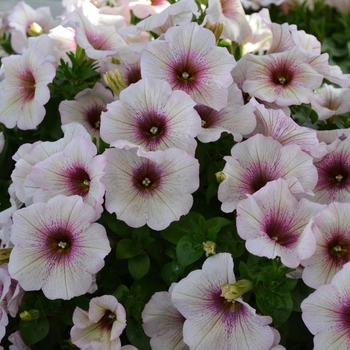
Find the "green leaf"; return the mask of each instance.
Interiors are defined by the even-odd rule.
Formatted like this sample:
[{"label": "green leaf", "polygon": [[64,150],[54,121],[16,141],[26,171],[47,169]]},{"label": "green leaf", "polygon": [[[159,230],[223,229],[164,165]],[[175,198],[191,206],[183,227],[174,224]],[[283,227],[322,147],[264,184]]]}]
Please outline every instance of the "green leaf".
[{"label": "green leaf", "polygon": [[109,229],[121,237],[129,237],[131,236],[132,228],[129,227],[126,223],[122,221],[117,219],[115,214],[111,214],[106,211],[103,213],[103,217],[107,224]]},{"label": "green leaf", "polygon": [[126,333],[127,337],[131,344],[138,348],[138,350],[151,350],[149,343],[150,338],[146,336],[142,328],[135,319],[131,318],[127,320],[127,322]]},{"label": "green leaf", "polygon": [[119,242],[116,249],[116,255],[117,259],[125,259],[132,258],[139,254],[142,250],[135,248],[134,242],[131,239],[125,238],[120,241]]},{"label": "green leaf", "polygon": [[210,240],[215,242],[217,237],[218,232],[220,231],[222,227],[229,225],[232,223],[230,220],[220,217],[214,217],[216,218],[212,218],[206,221],[207,234],[207,238]]},{"label": "green leaf", "polygon": [[161,276],[164,281],[167,285],[168,286],[170,286],[172,283],[177,281],[179,277],[178,275],[174,273],[172,266],[172,263],[169,262],[162,267],[161,272]]},{"label": "green leaf", "polygon": [[200,259],[204,252],[203,246],[202,244],[204,240],[202,236],[198,235],[194,235],[188,234],[180,239],[177,245],[176,250],[177,257],[178,261],[181,266],[185,267]]},{"label": "green leaf", "polygon": [[256,289],[255,292],[256,298],[256,302],[260,310],[263,314],[271,316],[273,318],[274,326],[278,327],[284,323],[289,317],[292,311],[293,307],[293,301],[290,292],[276,292],[266,289],[261,289]]},{"label": "green leaf", "polygon": [[140,254],[128,260],[128,268],[130,273],[135,280],[140,279],[146,275],[149,270],[150,264],[150,260],[147,254]]},{"label": "green leaf", "polygon": [[49,327],[49,322],[46,316],[40,316],[39,318],[31,321],[25,321],[21,320],[20,323],[20,329],[21,335],[25,343],[29,346],[31,346],[35,344],[44,338],[45,338],[49,331],[50,325]]}]

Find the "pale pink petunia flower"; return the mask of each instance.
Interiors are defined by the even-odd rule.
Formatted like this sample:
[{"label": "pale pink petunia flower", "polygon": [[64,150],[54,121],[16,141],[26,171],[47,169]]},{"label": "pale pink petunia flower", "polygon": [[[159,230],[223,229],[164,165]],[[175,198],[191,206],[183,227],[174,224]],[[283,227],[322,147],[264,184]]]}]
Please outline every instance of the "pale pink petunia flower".
[{"label": "pale pink petunia flower", "polygon": [[345,14],[349,14],[350,12],[350,4],[348,0],[326,0],[324,5],[328,5],[335,8],[339,11],[344,13]]},{"label": "pale pink petunia flower", "polygon": [[113,102],[114,98],[112,92],[99,83],[96,83],[92,89],[88,88],[78,93],[72,101],[65,100],[60,103],[59,108],[61,119],[63,125],[75,122],[82,124],[92,138],[100,138],[101,113],[107,110],[107,104]]},{"label": "pale pink petunia flower", "polygon": [[124,308],[113,295],[104,295],[102,296],[93,298],[90,302],[88,311],[85,311],[78,307],[77,306],[73,314],[73,321],[74,325],[70,332],[72,343],[82,349],[101,349],[116,350],[121,349],[121,345],[120,336],[126,326],[126,313]]},{"label": "pale pink petunia flower", "polygon": [[64,137],[56,141],[52,142],[47,141],[45,142],[39,141],[33,144],[27,144],[21,145],[13,157],[16,162],[15,167],[11,175],[12,180],[16,197],[27,206],[33,203],[33,195],[39,188],[39,186],[35,185],[30,178],[31,169],[37,163],[46,159],[57,152],[62,152],[67,145],[75,138],[82,138],[92,141],[90,136],[82,125],[77,123],[71,123],[62,126],[64,133]]},{"label": "pale pink petunia flower", "polygon": [[105,187],[101,181],[106,163],[104,155],[97,155],[97,149],[92,141],[84,139],[76,138],[67,145],[62,152],[57,152],[44,160],[35,164],[32,168],[29,176],[31,181],[40,188],[34,193],[33,202],[46,202],[55,196],[60,194],[68,196],[74,195],[78,195],[82,197],[84,202],[94,207],[97,213],[101,213]]},{"label": "pale pink petunia flower", "polygon": [[2,132],[0,132],[0,155],[3,150],[5,145],[5,140],[4,133]]},{"label": "pale pink petunia flower", "polygon": [[226,48],[221,48],[216,46],[216,40],[214,34],[209,30],[201,27],[196,23],[190,23],[178,27],[174,27],[169,29],[164,36],[164,40],[156,40],[146,45],[141,57],[141,72],[143,78],[152,77],[168,81],[174,90],[182,90],[189,94],[195,102],[203,104],[218,110],[226,106],[228,93],[227,89],[232,83],[232,78],[230,73],[235,64],[235,60],[233,56],[229,54]]},{"label": "pale pink petunia flower", "polygon": [[55,21],[52,17],[49,6],[40,7],[35,10],[24,1],[20,1],[12,10],[9,14],[8,20],[9,26],[11,29],[11,46],[16,53],[23,53],[28,46],[28,38],[46,33],[51,29],[58,25],[58,21]]},{"label": "pale pink petunia flower", "polygon": [[243,91],[248,93],[253,96],[267,102],[273,102],[282,107],[293,105],[299,105],[303,103],[310,103],[313,96],[313,90],[319,88],[323,79],[323,75],[319,74],[308,64],[309,54],[305,51],[296,47],[290,50],[280,53],[275,53],[263,56],[256,56],[249,54],[246,61],[246,65],[247,71],[246,76],[246,80],[243,84]]},{"label": "pale pink petunia flower", "polygon": [[324,142],[327,144],[332,144],[334,141],[339,140],[345,140],[350,134],[350,130],[349,128],[347,129],[343,129],[323,130],[317,130],[317,136],[320,142]]},{"label": "pale pink petunia flower", "polygon": [[333,202],[350,202],[350,137],[347,137],[345,140],[341,141],[339,139],[329,146],[329,152],[320,160],[314,163],[318,173],[318,180],[314,190],[314,196],[308,198],[312,201],[325,204],[329,204]]},{"label": "pale pink petunia flower", "polygon": [[183,336],[182,332],[185,319],[180,312],[176,309],[171,300],[171,294],[176,284],[174,282],[169,289],[169,292],[156,292],[145,306],[142,312],[142,318],[143,322],[142,326],[146,334],[151,337],[150,344],[153,350],[162,350],[168,347],[174,350],[189,350],[188,346],[183,341]]},{"label": "pale pink petunia flower", "polygon": [[245,141],[234,145],[231,151],[231,156],[224,157],[226,164],[223,171],[226,178],[219,186],[218,193],[218,197],[222,204],[221,209],[225,212],[232,212],[240,201],[246,198],[248,194],[252,194],[257,191],[271,181],[281,178],[288,180],[290,188],[294,194],[301,193],[311,193],[317,182],[317,171],[313,163],[313,158],[302,151],[298,145],[292,144],[284,146],[270,137],[266,137],[260,134],[258,134]]},{"label": "pale pink petunia flower", "polygon": [[309,286],[316,289],[322,285],[331,283],[333,277],[346,263],[350,261],[350,220],[349,216],[350,204],[346,203],[333,202],[322,211],[316,217],[312,219],[312,224],[308,228],[315,236],[317,245],[315,253],[308,259],[301,261],[301,265],[305,266],[302,276],[304,282]]},{"label": "pale pink petunia flower", "polygon": [[118,219],[125,221],[130,227],[140,227],[146,224],[154,230],[161,230],[169,226],[171,222],[176,221],[183,215],[187,214],[191,208],[193,203],[192,193],[199,188],[199,166],[198,161],[183,150],[171,148],[164,151],[146,152],[133,148],[131,149],[107,149],[104,153],[107,160],[105,175],[102,180],[106,187],[106,194],[105,207],[111,213],[115,212]]},{"label": "pale pink petunia flower", "polygon": [[250,134],[254,129],[256,125],[256,119],[254,113],[255,108],[252,103],[245,104],[241,91],[236,84],[232,84],[228,89],[228,105],[219,111],[204,105],[197,105],[195,108],[199,115],[202,121],[202,127],[201,131],[197,137],[200,141],[205,143],[215,141],[219,139],[222,132],[228,132],[234,135],[234,141],[238,142],[242,141],[244,135]]},{"label": "pale pink petunia flower", "polygon": [[223,27],[222,36],[225,38],[241,44],[244,38],[248,37],[251,33],[251,29],[245,16],[244,10],[240,0],[208,0],[208,6],[206,10],[206,14],[209,21],[213,23],[222,23]]},{"label": "pale pink petunia flower", "polygon": [[350,110],[350,88],[337,88],[331,85],[325,84],[320,88],[316,91],[313,100],[311,101],[313,109],[317,112],[318,116],[318,120],[325,120],[330,118],[335,115],[348,113]]},{"label": "pale pink petunia flower", "polygon": [[0,115],[0,122],[4,124],[8,128],[13,128],[17,125],[18,128],[23,130],[34,129],[41,123],[44,118],[46,111],[44,106],[48,101],[50,97],[50,92],[48,85],[56,75],[55,67],[51,63],[47,62],[39,47],[35,46],[29,48],[21,55],[13,55],[3,58],[2,62],[5,73],[5,88],[1,94]]},{"label": "pale pink petunia flower", "polygon": [[87,293],[93,282],[93,276],[104,267],[104,259],[111,250],[105,228],[101,225],[93,222],[97,219],[95,211],[91,206],[83,202],[81,196],[73,196],[67,197],[59,195],[44,203],[35,203],[28,207],[17,211],[14,215],[11,238],[14,244],[10,257],[9,272],[12,278],[16,279],[24,290],[28,291],[41,289],[48,299],[69,299]]},{"label": "pale pink petunia flower", "polygon": [[137,18],[143,19],[151,15],[162,12],[166,8],[171,5],[168,1],[164,0],[135,0],[137,1],[133,1],[129,2],[129,7]]},{"label": "pale pink petunia flower", "polygon": [[312,217],[317,215],[325,206],[311,202],[306,199],[297,200],[292,193],[289,188],[288,182],[282,179],[278,179],[269,183],[257,192],[240,202],[237,206],[237,231],[240,237],[246,241],[246,247],[249,252],[257,256],[262,256],[272,259],[280,257],[283,264],[290,268],[295,268],[299,266],[301,259],[309,258],[316,251],[316,241],[312,232],[306,228]]},{"label": "pale pink petunia flower", "polygon": [[189,154],[194,155],[197,144],[195,137],[199,134],[201,127],[201,120],[194,108],[195,102],[184,91],[173,91],[168,83],[157,79],[145,78],[136,83],[131,85],[121,92],[119,100],[109,104],[107,107],[107,111],[102,113],[101,120],[101,137],[106,142],[117,148],[121,148],[128,144],[134,144],[150,151],[163,150],[170,148],[178,148],[186,150]]},{"label": "pale pink petunia flower", "polygon": [[176,26],[180,26],[191,22],[193,16],[198,17],[198,6],[194,0],[179,0],[166,8],[162,11],[154,14],[146,18],[139,22],[136,26],[132,27],[123,28],[118,32],[125,35],[135,35],[139,34],[143,31],[151,31],[159,35],[166,33],[169,28]]},{"label": "pale pink petunia flower", "polygon": [[17,331],[11,334],[8,338],[15,347],[10,346],[9,349],[12,350],[30,350],[30,347],[25,344],[22,338],[21,334],[19,330],[17,330]]},{"label": "pale pink petunia flower", "polygon": [[316,130],[300,126],[291,118],[285,115],[285,113],[281,110],[268,109],[263,105],[259,103],[253,98],[249,101],[255,106],[255,113],[257,121],[257,126],[253,133],[253,135],[257,133],[263,134],[265,136],[270,136],[283,145],[292,144],[299,145],[303,151],[316,158],[322,158],[327,152],[327,148],[326,144],[318,141]]},{"label": "pale pink petunia flower", "polygon": [[256,310],[239,298],[232,300],[227,300],[222,294],[222,286],[229,284],[234,284],[236,280],[233,271],[233,261],[231,255],[227,253],[220,253],[208,258],[204,263],[201,270],[192,271],[189,275],[176,284],[171,295],[171,299],[174,305],[186,319],[183,329],[184,342],[192,349],[205,350],[209,349],[232,350],[248,349],[253,350],[267,350],[271,348],[274,342],[274,332],[268,325],[272,321],[271,317],[257,315]]},{"label": "pale pink petunia flower", "polygon": [[321,350],[337,350],[350,348],[350,323],[349,319],[350,291],[350,286],[349,282],[350,274],[350,263],[346,263],[343,267],[333,278],[330,284],[323,285],[318,288],[301,303],[302,315],[302,319],[309,330],[314,336],[314,349]]}]

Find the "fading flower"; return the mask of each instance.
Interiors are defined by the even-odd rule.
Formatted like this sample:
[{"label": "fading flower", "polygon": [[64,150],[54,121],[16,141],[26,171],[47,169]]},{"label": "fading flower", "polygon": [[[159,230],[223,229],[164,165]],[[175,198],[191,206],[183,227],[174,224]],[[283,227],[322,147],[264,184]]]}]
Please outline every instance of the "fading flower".
[{"label": "fading flower", "polygon": [[41,289],[48,299],[69,299],[87,293],[93,282],[93,275],[100,271],[104,265],[104,258],[111,250],[104,226],[93,222],[97,219],[95,211],[91,206],[83,202],[80,196],[65,197],[60,195],[49,200],[47,204],[43,203],[35,203],[26,208],[19,210],[14,214],[11,239],[15,245],[10,255],[9,272],[12,278],[16,279],[24,290],[28,291]]}]

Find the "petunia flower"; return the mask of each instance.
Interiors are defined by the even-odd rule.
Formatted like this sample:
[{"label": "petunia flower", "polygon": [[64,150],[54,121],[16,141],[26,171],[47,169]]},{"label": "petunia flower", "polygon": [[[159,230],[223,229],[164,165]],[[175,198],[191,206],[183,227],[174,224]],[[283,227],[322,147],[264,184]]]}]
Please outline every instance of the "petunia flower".
[{"label": "petunia flower", "polygon": [[321,88],[317,90],[312,101],[312,108],[317,112],[318,116],[318,120],[325,120],[335,115],[342,114],[346,113],[350,111],[350,88],[336,88],[332,85],[324,84]]},{"label": "petunia flower", "polygon": [[191,195],[199,186],[199,165],[197,160],[181,149],[171,148],[164,151],[144,152],[135,148],[130,149],[108,149],[104,152],[107,162],[105,170],[105,175],[102,180],[106,187],[106,194],[105,207],[111,213],[115,212],[118,219],[125,221],[130,227],[140,227],[146,224],[154,230],[161,230],[169,226],[171,222],[179,220],[180,216],[187,214],[194,203]]},{"label": "petunia flower", "polygon": [[195,23],[191,23],[176,27],[171,27],[164,35],[164,40],[156,40],[146,45],[141,57],[141,72],[143,78],[152,77],[167,81],[174,90],[182,90],[189,94],[195,102],[203,104],[218,110],[226,106],[228,93],[227,89],[232,83],[232,78],[230,72],[235,65],[235,60],[233,56],[229,54],[227,50],[216,46],[216,40],[214,34],[209,30],[201,27]]},{"label": "petunia flower", "polygon": [[265,350],[270,349],[274,342],[274,333],[268,325],[272,320],[269,316],[261,316],[256,314],[256,310],[240,298],[229,300],[223,296],[222,286],[236,282],[233,270],[233,263],[231,255],[227,253],[220,253],[208,258],[204,263],[201,270],[192,271],[189,275],[176,284],[171,295],[171,299],[174,305],[186,319],[183,329],[184,342],[192,349],[204,350],[209,349],[236,350],[248,349],[255,350]]},{"label": "petunia flower", "polygon": [[202,127],[201,131],[197,137],[201,142],[210,142],[218,140],[220,137],[222,132],[228,132],[234,135],[234,140],[238,142],[242,141],[243,135],[247,135],[252,132],[256,125],[256,119],[254,113],[255,108],[252,103],[245,104],[243,98],[241,91],[236,84],[232,84],[228,89],[228,105],[219,111],[204,105],[199,105],[195,106],[195,109],[198,113],[201,119],[201,123]]},{"label": "petunia flower", "polygon": [[347,137],[345,140],[341,141],[339,139],[329,146],[329,151],[323,158],[314,164],[318,173],[318,180],[314,190],[314,196],[308,198],[312,201],[325,204],[329,204],[332,202],[350,202],[350,137]]},{"label": "petunia flower", "polygon": [[269,183],[253,195],[242,201],[237,206],[237,231],[240,237],[246,241],[246,247],[249,252],[257,256],[262,256],[273,259],[277,256],[281,258],[281,262],[287,267],[294,268],[298,267],[301,259],[309,258],[316,251],[316,241],[313,233],[306,229],[309,222],[312,217],[317,215],[325,206],[311,202],[306,199],[297,200],[291,192],[287,181],[279,179]]},{"label": "petunia flower", "polygon": [[242,43],[243,39],[247,37],[251,34],[251,30],[247,20],[245,17],[245,13],[242,5],[240,0],[208,0],[208,6],[206,10],[206,14],[210,22],[215,23],[223,23],[223,29],[222,36],[227,39],[234,41],[240,44]]},{"label": "petunia flower", "polygon": [[44,106],[48,101],[50,97],[50,92],[48,85],[56,75],[55,67],[50,63],[45,61],[45,57],[38,46],[29,47],[22,55],[12,55],[2,59],[3,68],[5,73],[5,88],[2,92],[1,96],[0,111],[0,122],[4,124],[8,128],[13,128],[17,125],[18,128],[23,130],[34,129],[41,123],[44,118],[46,112]]},{"label": "petunia flower", "polygon": [[101,120],[101,137],[106,142],[117,148],[121,148],[130,143],[138,146],[142,146],[145,150],[155,151],[174,147],[186,150],[189,154],[194,155],[197,144],[194,138],[199,134],[201,127],[201,122],[197,112],[194,110],[195,102],[184,91],[173,91],[168,83],[157,79],[145,78],[136,83],[131,85],[121,92],[119,100],[109,104],[107,107],[107,111],[102,113]]},{"label": "petunia flower", "polygon": [[143,19],[153,14],[159,13],[166,9],[170,4],[168,1],[164,0],[158,0],[154,1],[146,0],[140,0],[136,1],[133,1],[129,2],[129,7],[137,18]]},{"label": "petunia flower", "polygon": [[189,350],[188,346],[183,341],[183,336],[182,332],[185,319],[180,312],[176,309],[171,300],[171,294],[176,284],[174,282],[169,289],[169,292],[156,292],[145,306],[142,312],[142,318],[143,322],[142,326],[146,334],[151,337],[150,344],[153,350],[160,350],[168,348],[176,350]]},{"label": "petunia flower", "polygon": [[113,102],[114,100],[113,94],[100,83],[96,83],[92,89],[85,89],[77,94],[72,101],[65,100],[60,103],[59,108],[61,119],[63,125],[75,122],[82,124],[92,138],[96,137],[98,139],[100,136],[101,113],[106,110],[107,104]]},{"label": "petunia flower", "polygon": [[276,53],[263,56],[248,55],[246,62],[247,71],[246,80],[243,85],[243,91],[255,97],[267,102],[273,102],[282,107],[293,105],[299,105],[303,103],[310,103],[313,96],[313,90],[319,88],[323,80],[323,76],[315,71],[308,63],[309,55],[307,52],[296,47],[290,50],[280,53]]},{"label": "petunia flower", "polygon": [[350,219],[349,217],[350,203],[343,203],[333,202],[323,210],[314,218],[311,219],[312,223],[308,228],[315,236],[317,245],[315,253],[308,259],[301,261],[301,265],[305,266],[302,276],[304,282],[309,286],[316,289],[321,285],[330,283],[333,277],[346,263],[350,261]]},{"label": "petunia flower", "polygon": [[114,350],[121,349],[121,345],[120,336],[126,326],[126,313],[124,308],[113,295],[104,295],[103,296],[92,298],[89,304],[89,310],[85,311],[78,307],[77,306],[73,314],[73,321],[74,325],[71,330],[71,342],[81,349],[107,349]]},{"label": "petunia flower", "polygon": [[327,152],[327,148],[326,144],[318,141],[316,130],[300,126],[291,118],[286,116],[282,110],[267,109],[265,106],[259,103],[253,97],[250,101],[255,107],[255,114],[257,122],[257,126],[252,134],[260,133],[266,136],[270,136],[283,145],[292,144],[299,145],[303,151],[316,158],[322,158]]},{"label": "petunia flower", "polygon": [[40,35],[47,33],[59,23],[53,19],[50,11],[50,7],[45,6],[34,9],[24,1],[20,1],[9,13],[8,22],[11,29],[11,48],[17,53],[22,53],[28,48],[28,38]]},{"label": "petunia flower", "polygon": [[226,164],[222,172],[226,177],[224,181],[220,183],[218,191],[218,198],[222,203],[221,209],[225,212],[232,212],[240,201],[246,198],[248,194],[252,194],[257,191],[271,181],[281,178],[288,180],[290,188],[294,194],[299,193],[311,193],[317,182],[317,172],[316,168],[313,164],[313,158],[302,151],[299,146],[292,144],[284,146],[270,137],[266,137],[260,134],[258,134],[245,141],[234,145],[231,151],[231,156],[224,157]]},{"label": "petunia flower", "polygon": [[350,263],[346,263],[343,267],[333,278],[330,284],[321,286],[301,303],[302,315],[302,319],[309,330],[314,336],[314,349],[321,350],[331,350],[348,349],[350,346],[350,334],[349,309],[350,299],[349,301],[350,289],[349,281],[350,275]]},{"label": "petunia flower", "polygon": [[87,293],[93,282],[93,276],[104,267],[104,259],[111,250],[104,226],[93,222],[97,219],[95,211],[91,206],[83,202],[81,196],[73,196],[67,197],[60,195],[49,200],[47,204],[43,203],[35,203],[26,208],[19,210],[14,214],[11,239],[15,245],[10,255],[9,270],[11,277],[17,280],[22,288],[27,291],[41,289],[48,299],[69,299]]},{"label": "petunia flower", "polygon": [[106,163],[104,155],[97,155],[97,151],[96,147],[91,141],[83,139],[75,138],[67,145],[62,152],[57,152],[44,160],[35,164],[32,168],[29,176],[31,181],[40,189],[35,191],[33,198],[33,202],[46,202],[51,198],[59,194],[62,194],[67,196],[78,195],[82,197],[84,202],[94,207],[97,213],[101,213],[103,200],[105,189],[104,185],[101,181]]}]

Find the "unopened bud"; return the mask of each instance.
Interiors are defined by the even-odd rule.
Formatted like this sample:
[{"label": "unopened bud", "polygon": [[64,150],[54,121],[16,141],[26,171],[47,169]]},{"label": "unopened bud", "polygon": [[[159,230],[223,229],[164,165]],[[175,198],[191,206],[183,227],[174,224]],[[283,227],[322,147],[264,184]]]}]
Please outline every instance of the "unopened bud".
[{"label": "unopened bud", "polygon": [[122,76],[118,68],[113,71],[107,71],[103,76],[105,82],[108,87],[115,93],[119,96],[120,92],[126,88],[127,86],[124,81]]},{"label": "unopened bud", "polygon": [[220,172],[215,173],[216,178],[219,184],[223,182],[226,178],[226,176],[222,171],[218,171]]},{"label": "unopened bud", "polygon": [[0,249],[0,265],[5,263],[9,262],[10,252],[11,254],[12,248],[3,248],[5,249]]},{"label": "unopened bud", "polygon": [[38,310],[32,309],[34,310],[25,311],[19,314],[21,320],[26,321],[31,321],[39,318],[40,314]]},{"label": "unopened bud", "polygon": [[208,21],[207,21],[204,26],[204,28],[208,29],[212,31],[217,41],[219,40],[223,30],[223,24],[221,23],[212,23]]},{"label": "unopened bud", "polygon": [[245,293],[253,289],[253,285],[251,281],[247,280],[241,280],[233,284],[226,284],[221,287],[223,293],[219,296],[225,297],[224,298],[229,301],[232,301],[240,297]]}]

